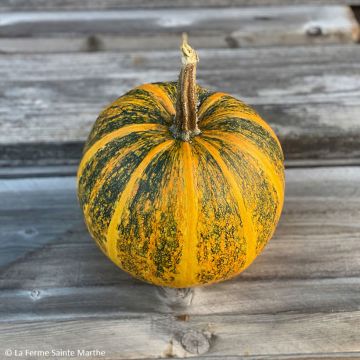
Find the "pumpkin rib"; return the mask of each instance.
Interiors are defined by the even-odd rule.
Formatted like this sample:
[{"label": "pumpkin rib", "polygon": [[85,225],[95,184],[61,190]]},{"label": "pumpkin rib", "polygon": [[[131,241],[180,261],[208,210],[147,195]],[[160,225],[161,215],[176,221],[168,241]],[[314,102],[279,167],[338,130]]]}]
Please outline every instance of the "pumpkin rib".
[{"label": "pumpkin rib", "polygon": [[120,137],[125,136],[133,132],[144,132],[150,130],[158,130],[165,133],[167,131],[167,127],[159,124],[149,123],[151,124],[141,124],[127,125],[120,128],[115,131],[109,133],[103,137],[95,143],[89,148],[87,150],[83,156],[78,169],[77,176],[78,181],[79,181],[82,173],[86,165],[95,154],[102,148],[110,142]]},{"label": "pumpkin rib", "polygon": [[89,198],[85,206],[83,211],[85,216],[89,216],[88,211],[92,207],[94,199],[105,182],[111,175],[109,172],[111,172],[117,163],[118,163],[130,153],[137,149],[140,146],[135,142],[133,145],[127,148],[123,148],[118,152],[116,156],[111,159],[102,170],[93,187],[90,193]]},{"label": "pumpkin rib", "polygon": [[[173,103],[166,92],[158,86],[152,83],[148,83],[139,86],[133,89],[124,95],[118,98],[112,102],[109,106],[102,110],[100,116],[106,114],[106,118],[111,118],[118,116],[120,111],[130,106],[137,107],[144,109],[152,109],[153,105],[157,108],[156,110],[162,111],[164,116],[165,114],[168,119],[165,120],[171,120],[171,108],[174,107]],[[162,101],[159,101],[161,96],[163,97]],[[153,103],[149,105],[149,99]],[[163,118],[158,120],[164,120]]]},{"label": "pumpkin rib", "polygon": [[195,164],[198,195],[199,210],[198,215],[198,243],[196,249],[199,270],[197,275],[198,283],[202,283],[215,282],[220,279],[229,276],[230,273],[239,273],[243,267],[246,259],[247,245],[241,217],[233,192],[227,180],[216,161],[200,143],[192,142],[193,153],[197,155]]},{"label": "pumpkin rib", "polygon": [[258,124],[250,120],[244,119],[239,119],[240,121],[234,122],[234,118],[223,118],[218,122],[208,126],[204,129],[201,130],[206,131],[210,131],[212,130],[221,131],[225,133],[231,133],[238,134],[246,138],[249,142],[256,146],[259,150],[264,151],[271,161],[275,164],[282,164],[284,160],[284,156],[282,150],[280,145],[279,147],[278,139],[274,137],[265,129]]},{"label": "pumpkin rib", "polygon": [[[186,189],[184,179],[184,155],[181,149],[182,142],[176,141],[174,145],[157,156],[144,171],[133,195],[129,200],[118,228],[119,235],[122,240],[118,244],[118,248],[121,255],[122,268],[134,274],[141,279],[145,279],[152,275],[154,284],[164,286],[183,286],[187,279],[178,269],[183,253],[183,249],[186,245],[187,212],[186,197]],[[186,264],[181,269],[187,270]],[[184,278],[178,281],[177,276]]]},{"label": "pumpkin rib", "polygon": [[[89,164],[90,170],[88,174],[88,167],[86,167],[83,174],[84,182],[80,182],[80,186],[79,190],[81,197],[80,202],[84,208],[89,199],[88,196],[94,182],[99,175],[99,172],[91,173],[92,162],[97,164],[100,162],[106,163],[106,159],[100,160],[101,152],[106,157],[106,153],[110,154],[112,147],[119,142],[124,146],[121,147],[127,147],[126,144],[130,146],[138,139],[136,148],[120,161],[118,163],[96,195],[96,199],[91,207],[88,208],[89,215],[87,219],[93,228],[93,232],[99,242],[106,244],[106,236],[113,212],[115,211],[116,202],[121,193],[125,188],[132,174],[136,169],[148,153],[156,146],[164,141],[164,136],[156,136],[150,132],[146,133],[133,133],[125,137],[110,143],[110,145],[100,151],[93,158]],[[120,150],[116,147],[117,151],[107,158],[110,159]]]},{"label": "pumpkin rib", "polygon": [[177,81],[172,81],[168,82],[157,82],[151,83],[157,86],[163,91],[165,92],[167,96],[174,105],[174,107],[175,107],[177,96]]},{"label": "pumpkin rib", "polygon": [[231,118],[233,121],[246,120],[254,122],[260,126],[270,134],[276,141],[279,145],[279,142],[274,132],[267,123],[263,120],[257,115],[248,114],[241,111],[225,110],[212,114],[206,118],[200,123],[201,127],[205,130],[207,125],[212,125],[213,121],[217,122],[223,119],[227,118]]},{"label": "pumpkin rib", "polygon": [[213,106],[225,96],[229,95],[228,94],[220,92],[216,92],[214,93],[213,93],[205,99],[201,105],[198,110],[198,115],[199,123],[201,122],[204,115],[209,108]]},{"label": "pumpkin rib", "polygon": [[278,172],[275,166],[263,155],[259,149],[255,146],[245,137],[238,133],[236,134],[237,135],[221,131],[213,130],[203,131],[204,137],[216,138],[228,143],[235,147],[242,152],[247,154],[249,158],[254,158],[259,161],[263,168],[264,172],[270,180],[271,183],[274,184],[276,191],[279,196],[283,197],[283,182],[279,180],[278,176],[274,176],[273,174]]},{"label": "pumpkin rib", "polygon": [[[151,149],[131,175],[124,189],[121,193],[115,204],[115,210],[112,215],[111,220],[108,227],[106,238],[106,247],[108,255],[113,262],[120,264],[118,257],[117,247],[118,233],[117,229],[122,219],[122,216],[131,197],[136,184],[140,179],[149,164],[160,154],[169,148],[173,144],[175,140],[168,140],[163,142]],[[151,279],[154,281],[157,279]]]},{"label": "pumpkin rib", "polygon": [[157,100],[160,103],[170,116],[174,116],[175,114],[175,109],[174,104],[173,102],[165,91],[160,87],[156,84],[150,83],[146,84],[144,84],[138,87],[137,88],[137,89],[141,89],[146,91],[153,96],[153,98]]},{"label": "pumpkin rib", "polygon": [[[147,101],[149,100],[146,98],[137,98],[134,94],[130,93],[128,93],[115,100],[99,114],[102,115],[104,112],[109,113],[107,112],[113,113],[111,112],[115,113],[112,116],[118,116],[119,112],[119,110],[123,110],[123,108],[127,108],[129,106],[138,106],[142,108],[143,108],[148,105]],[[135,90],[144,90],[139,87],[139,88],[134,89],[130,92],[135,92]],[[148,91],[146,91],[147,95],[148,97]],[[111,119],[111,115],[109,118]]]},{"label": "pumpkin rib", "polygon": [[233,196],[235,197],[239,210],[240,216],[242,216],[243,222],[243,231],[247,236],[247,248],[246,261],[243,269],[250,265],[256,256],[256,245],[257,243],[254,228],[252,221],[246,209],[245,201],[240,189],[234,176],[222,158],[218,150],[206,140],[197,136],[194,141],[201,144],[207,151],[217,163],[224,175],[228,183],[233,191]]},{"label": "pumpkin rib", "polygon": [[[174,145],[157,156],[144,171],[136,191],[129,201],[122,221],[119,225],[118,230],[123,240],[118,245],[121,253],[125,256],[122,265],[124,269],[132,273],[136,273],[138,278],[145,278],[150,275],[157,279],[156,284],[166,286],[176,281],[176,270],[181,257],[183,244],[175,234],[182,236],[184,226],[183,222],[184,196],[184,188],[181,173],[181,154],[178,150],[180,145],[177,141]],[[125,255],[130,253],[131,260]],[[127,239],[131,240],[130,244]]]},{"label": "pumpkin rib", "polygon": [[[151,130],[146,132],[133,132],[123,137],[113,140],[97,151],[95,155],[91,158],[84,168],[78,183],[78,193],[80,202],[83,208],[88,203],[90,193],[93,189],[94,185],[101,175],[102,170],[106,167],[107,163],[117,156],[127,148],[131,146],[134,152],[130,152],[126,158],[120,160],[113,172],[120,169],[125,165],[124,172],[131,174],[130,167],[126,165],[128,160],[136,166],[142,158],[153,147],[170,138],[170,134],[162,134],[156,131]],[[132,145],[136,144],[135,149]],[[101,187],[98,191],[101,192]]]},{"label": "pumpkin rib", "polygon": [[157,124],[169,127],[172,123],[173,117],[153,95],[144,89],[138,88],[132,90],[116,100],[102,111],[98,117],[90,133],[86,144],[85,151],[104,136],[124,126],[138,124]]},{"label": "pumpkin rib", "polygon": [[[86,201],[90,206],[94,197],[101,187],[105,180],[111,176],[111,172],[125,159],[126,156],[133,153],[138,150],[144,147],[145,145],[150,144],[150,139],[153,143],[153,147],[162,142],[169,139],[169,137],[159,133],[153,133],[150,131],[149,132],[135,133],[137,132],[131,133],[139,135],[136,139],[130,139],[128,134],[126,137],[120,138],[126,141],[122,146],[117,149],[115,153],[110,152],[111,149],[102,148],[105,152],[103,156],[106,157],[106,161],[102,167],[100,167],[100,171],[96,174],[95,183],[91,185],[88,182],[85,186],[90,187],[91,191]],[[89,161],[95,161],[97,166],[99,166],[100,162],[96,155],[100,153],[98,151]],[[82,177],[86,176],[86,172],[85,170],[81,176]],[[109,145],[115,147],[115,144],[113,142]],[[84,181],[88,180],[86,177]]]},{"label": "pumpkin rib", "polygon": [[191,145],[187,142],[181,142],[182,152],[182,163],[184,186],[184,199],[185,203],[184,224],[185,228],[183,230],[184,234],[184,240],[183,251],[180,262],[178,266],[178,272],[184,276],[176,278],[176,283],[180,286],[186,286],[186,284],[191,284],[196,283],[196,277],[198,265],[197,256],[195,251],[197,244],[197,231],[198,211],[197,190],[195,180],[193,157]]},{"label": "pumpkin rib", "polygon": [[132,117],[128,115],[125,111],[122,116],[118,115],[110,118],[105,119],[108,121],[106,123],[102,123],[97,127],[93,129],[91,133],[86,147],[84,150],[86,152],[95,144],[103,138],[127,126],[131,126],[138,125],[138,126],[145,125],[153,125],[155,124],[159,126],[163,126],[164,128],[168,128],[168,124],[164,123],[159,123],[153,119],[150,119],[148,113],[144,114],[142,118],[139,116],[138,112],[136,113],[139,118],[141,118],[141,122],[136,123],[132,121]]},{"label": "pumpkin rib", "polygon": [[[258,203],[257,196],[253,199],[246,197],[252,209],[251,211],[254,222],[260,226],[256,226],[258,236],[257,239],[257,254],[259,254],[266,243],[264,245],[264,238],[266,238],[266,242],[271,238],[272,234],[268,235],[268,225],[265,223],[262,224],[263,228],[260,227],[261,222],[253,217],[260,212],[264,213],[270,211],[271,221],[276,224],[278,222],[284,199],[284,188],[282,180],[279,183],[279,189],[274,183],[273,178],[269,176],[269,172],[276,176],[272,168],[265,170],[263,164],[254,156],[252,151],[243,147],[239,143],[237,137],[235,143],[231,143],[229,140],[219,136],[205,136],[206,140],[210,142],[214,146],[221,152],[225,160],[229,165],[234,175],[240,173],[244,170],[233,167],[232,168],[233,160],[236,164],[242,157],[247,163],[252,172],[245,176],[248,176],[255,181],[253,189],[254,194],[259,194],[264,191],[269,191],[268,199],[270,195],[272,200],[270,202],[259,204],[263,201],[259,198],[260,203]],[[257,182],[256,177],[260,176],[266,185]],[[245,184],[250,184],[252,180],[245,180]],[[254,149],[254,152],[258,153],[259,149]],[[248,190],[243,190],[245,195]],[[239,160],[235,160],[238,156]],[[262,169],[261,172],[257,169]],[[275,208],[272,207],[276,204]]]},{"label": "pumpkin rib", "polygon": [[[215,109],[210,115],[202,119],[199,124],[202,130],[206,130],[208,125],[212,125],[217,122],[225,118],[229,118],[233,120],[233,121],[246,120],[254,122],[260,126],[265,130],[276,140],[277,144],[281,147],[280,143],[274,131],[254,110],[238,100],[226,94],[222,94],[224,95],[211,105],[215,107],[218,102],[222,101],[225,96],[227,96],[232,100],[236,101],[238,110],[233,108],[227,109],[224,107],[220,108],[220,111]],[[244,111],[245,108],[248,111]]]}]

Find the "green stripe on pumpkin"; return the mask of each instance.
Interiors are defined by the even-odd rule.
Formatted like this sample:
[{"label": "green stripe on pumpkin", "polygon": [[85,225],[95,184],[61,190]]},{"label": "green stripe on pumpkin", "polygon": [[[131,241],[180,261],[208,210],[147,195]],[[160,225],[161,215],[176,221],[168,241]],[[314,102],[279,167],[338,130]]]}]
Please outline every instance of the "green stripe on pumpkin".
[{"label": "green stripe on pumpkin", "polygon": [[170,115],[150,93],[142,89],[134,89],[129,92],[115,101],[108,107],[101,112],[92,129],[85,147],[84,152],[97,141],[107,134],[124,126],[130,124],[146,124],[151,123],[171,126],[173,120]]},{"label": "green stripe on pumpkin", "polygon": [[218,149],[222,158],[236,178],[241,189],[248,212],[251,214],[251,218],[257,233],[256,248],[257,252],[260,252],[271,236],[274,223],[278,223],[278,209],[280,198],[275,187],[268,177],[267,173],[263,168],[262,164],[258,161],[255,153],[253,155],[246,151],[241,152],[238,148],[232,146],[224,139],[212,138],[204,136],[204,139]]},{"label": "green stripe on pumpkin", "polygon": [[273,163],[278,174],[283,174],[283,164],[284,158],[282,150],[272,135],[260,125],[252,121],[241,118],[231,117],[223,117],[225,118],[220,118],[215,121],[208,124],[201,129],[206,133],[210,134],[212,129],[217,132],[221,131],[240,135],[248,140],[267,156]]},{"label": "green stripe on pumpkin", "polygon": [[192,144],[192,148],[196,159],[196,180],[198,188],[198,242],[194,250],[197,254],[198,264],[201,269],[197,275],[198,281],[201,283],[213,282],[236,273],[244,266],[247,250],[242,218],[242,215],[238,206],[232,189],[217,162],[203,145],[194,140]]},{"label": "green stripe on pumpkin", "polygon": [[157,279],[159,285],[165,285],[174,281],[178,264],[180,260],[182,247],[180,242],[182,234],[181,223],[182,214],[179,210],[182,182],[181,175],[178,171],[179,153],[178,149],[179,143],[174,141],[174,146],[160,154],[148,165],[139,180],[136,192],[127,204],[118,228],[119,239],[118,243],[119,259],[124,270],[129,272],[140,279],[153,278]]},{"label": "green stripe on pumpkin", "polygon": [[[80,201],[87,210],[86,220],[87,220],[89,229],[95,238],[101,242],[106,242],[106,233],[119,195],[126,185],[131,175],[150,150],[167,139],[163,136],[158,136],[147,133],[137,139],[137,147],[118,162],[109,174],[106,175],[106,180],[96,194],[91,204],[86,202],[89,198],[89,191],[84,192],[84,196]],[[96,154],[92,160],[96,165],[97,159],[101,163],[100,167],[104,165],[112,159],[100,153],[98,159]],[[94,173],[86,177],[92,185],[96,179],[96,174]],[[134,142],[136,138],[135,134],[131,134],[128,138],[128,146]]]},{"label": "green stripe on pumpkin", "polygon": [[164,141],[171,136],[163,133],[162,134],[157,131],[151,131],[147,130],[142,132],[133,132],[123,137],[115,138],[97,151],[87,163],[80,176],[78,186],[78,191],[80,203],[83,208],[86,204],[87,205],[89,198],[95,184],[98,180],[100,176],[105,176],[101,173],[104,169],[114,157],[118,156],[125,152],[129,148],[135,145],[139,148],[148,143],[155,145],[162,141]]}]

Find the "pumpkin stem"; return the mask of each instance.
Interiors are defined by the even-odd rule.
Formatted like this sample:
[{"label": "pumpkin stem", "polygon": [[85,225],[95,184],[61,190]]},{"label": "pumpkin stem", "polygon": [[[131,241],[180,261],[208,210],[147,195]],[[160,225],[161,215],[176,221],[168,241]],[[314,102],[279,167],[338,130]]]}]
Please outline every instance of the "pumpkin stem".
[{"label": "pumpkin stem", "polygon": [[182,44],[180,48],[182,53],[182,66],[179,77],[177,87],[177,91],[176,112],[173,124],[170,129],[175,137],[184,141],[189,141],[191,137],[198,135],[200,131],[198,127],[197,108],[196,74],[196,65],[199,60],[199,58],[195,50],[187,43],[187,34],[183,34],[182,40]]}]

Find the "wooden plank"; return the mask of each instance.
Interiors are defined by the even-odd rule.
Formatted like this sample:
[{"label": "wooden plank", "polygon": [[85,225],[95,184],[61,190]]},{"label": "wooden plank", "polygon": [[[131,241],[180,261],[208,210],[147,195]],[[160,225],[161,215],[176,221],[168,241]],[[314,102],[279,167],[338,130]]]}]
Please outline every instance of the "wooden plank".
[{"label": "wooden plank", "polygon": [[261,280],[247,281],[235,280],[206,289],[195,289],[189,298],[190,306],[185,306],[183,299],[179,299],[178,303],[174,305],[170,300],[177,295],[175,291],[168,294],[163,294],[161,289],[135,282],[128,281],[112,286],[93,286],[63,287],[19,290],[15,289],[0,291],[0,297],[2,304],[0,310],[1,322],[20,321],[38,321],[43,319],[56,321],[71,320],[90,316],[95,317],[110,318],[116,316],[125,316],[136,313],[153,314],[174,314],[180,319],[198,315],[219,314],[228,315],[235,314],[250,315],[288,313],[317,313],[350,312],[358,310],[360,299],[360,278],[336,278],[334,279],[284,280]]},{"label": "wooden plank", "polygon": [[53,52],[109,50],[177,49],[181,33],[185,31],[190,34],[193,45],[198,48],[251,47],[257,46],[344,43],[349,43],[359,40],[359,25],[350,9],[346,6],[294,6],[289,7],[226,8],[218,9],[206,8],[196,11],[189,9],[179,9],[175,11],[167,9],[145,10],[54,12],[5,12],[0,15],[0,52]]},{"label": "wooden plank", "polygon": [[43,350],[60,349],[105,351],[106,359],[120,359],[174,357],[187,357],[191,355],[207,354],[215,356],[232,356],[278,354],[305,353],[359,352],[359,331],[360,311],[350,313],[284,314],[238,315],[214,315],[192,316],[186,321],[177,321],[174,317],[167,315],[156,315],[148,316],[139,314],[107,319],[87,319],[63,322],[35,322],[19,324],[0,324],[0,335],[1,340],[0,350],[4,353],[5,348],[16,349],[39,349]]},{"label": "wooden plank", "polygon": [[[358,120],[360,112],[360,65],[357,60],[360,56],[360,46],[329,46],[325,47],[302,47],[220,50],[200,50],[200,62],[198,72],[198,81],[202,86],[227,92],[253,105],[274,128],[282,142],[287,160],[314,160],[358,159],[360,154],[360,124]],[[0,123],[0,165],[34,164],[73,164],[79,161],[82,145],[99,111],[108,103],[131,88],[145,82],[161,81],[176,79],[179,66],[179,55],[177,51],[161,52],[138,52],[77,54],[11,55],[0,57],[0,90],[3,95],[0,99],[0,112],[3,119]]]},{"label": "wooden plank", "polygon": [[[248,360],[340,360],[353,359],[359,360],[360,357],[358,352],[338,352],[334,353],[335,352],[331,353],[311,354],[306,354],[302,353],[281,355],[279,354],[273,355],[269,354],[263,355],[247,355],[241,356],[241,359]],[[191,357],[195,360],[201,359],[206,360],[239,360],[239,356],[213,356],[205,354],[199,356]],[[165,359],[169,360],[172,358],[167,358]]]},{"label": "wooden plank", "polygon": [[119,9],[135,9],[170,8],[175,9],[179,8],[224,7],[249,6],[269,6],[287,5],[287,6],[308,4],[327,5],[333,4],[353,5],[360,4],[360,0],[120,0],[54,0],[50,1],[44,0],[2,0],[0,4],[0,10],[7,11],[37,11],[80,10],[96,10]]}]

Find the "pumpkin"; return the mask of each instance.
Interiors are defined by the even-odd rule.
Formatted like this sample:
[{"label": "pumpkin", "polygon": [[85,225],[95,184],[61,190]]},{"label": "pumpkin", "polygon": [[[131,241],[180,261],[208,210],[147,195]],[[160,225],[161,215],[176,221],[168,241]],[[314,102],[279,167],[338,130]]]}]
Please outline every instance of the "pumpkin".
[{"label": "pumpkin", "polygon": [[271,128],[249,105],[225,93],[209,91],[197,85],[195,79],[198,56],[184,38],[182,46],[182,67],[178,81],[145,84],[129,91],[103,110],[96,121],[85,145],[83,157],[78,170],[78,196],[89,232],[106,256],[122,269],[139,279],[156,285],[182,288],[217,282],[233,277],[248,267],[262,250],[273,234],[281,214],[284,197],[284,177],[283,154],[279,141]]}]

